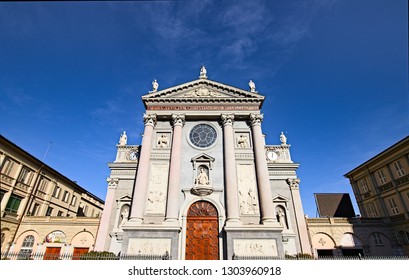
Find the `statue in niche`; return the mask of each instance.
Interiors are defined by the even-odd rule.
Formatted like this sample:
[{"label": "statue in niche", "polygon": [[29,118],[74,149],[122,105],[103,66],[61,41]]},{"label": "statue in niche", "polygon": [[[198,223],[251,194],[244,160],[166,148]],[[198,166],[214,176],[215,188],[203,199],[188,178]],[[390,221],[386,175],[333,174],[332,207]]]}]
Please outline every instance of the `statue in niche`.
[{"label": "statue in niche", "polygon": [[160,148],[165,148],[169,147],[169,140],[167,136],[168,135],[163,134],[159,136],[157,142],[157,146]]},{"label": "statue in niche", "polygon": [[121,220],[120,224],[121,226],[125,223],[127,219],[129,214],[129,210],[127,206],[125,206],[121,212]]},{"label": "statue in niche", "polygon": [[248,140],[246,135],[241,134],[238,138],[237,141],[238,147],[241,148],[248,148],[249,146]]},{"label": "statue in niche", "polygon": [[119,141],[119,145],[127,145],[127,138],[126,131],[123,131],[123,132],[120,137]]},{"label": "statue in niche", "polygon": [[286,221],[286,216],[284,211],[281,207],[277,207],[277,219],[280,225],[281,226],[287,228]]},{"label": "statue in niche", "polygon": [[199,185],[209,185],[209,180],[205,170],[203,167],[200,167],[200,170],[198,175],[196,179],[196,184]]},{"label": "statue in niche", "polygon": [[286,145],[287,143],[287,139],[283,132],[281,132],[280,138],[281,144]]}]

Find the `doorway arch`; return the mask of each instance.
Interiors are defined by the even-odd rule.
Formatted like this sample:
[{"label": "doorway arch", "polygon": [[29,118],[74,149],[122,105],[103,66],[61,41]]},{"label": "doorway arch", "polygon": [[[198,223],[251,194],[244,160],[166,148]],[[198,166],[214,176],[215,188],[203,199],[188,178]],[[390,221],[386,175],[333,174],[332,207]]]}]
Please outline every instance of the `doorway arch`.
[{"label": "doorway arch", "polygon": [[197,201],[190,206],[187,215],[186,240],[185,260],[219,260],[219,243],[218,212],[216,208],[212,203],[205,201]]}]

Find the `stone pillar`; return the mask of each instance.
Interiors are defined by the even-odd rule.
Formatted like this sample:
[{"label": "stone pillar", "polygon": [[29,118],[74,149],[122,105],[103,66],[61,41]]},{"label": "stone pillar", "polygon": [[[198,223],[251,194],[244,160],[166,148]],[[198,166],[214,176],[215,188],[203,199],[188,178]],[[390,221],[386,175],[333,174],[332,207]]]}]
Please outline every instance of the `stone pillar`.
[{"label": "stone pillar", "polygon": [[140,155],[139,159],[137,172],[134,189],[131,212],[130,216],[132,221],[138,223],[142,223],[143,219],[145,206],[146,202],[146,197],[149,180],[150,157],[151,153],[152,140],[154,127],[156,124],[156,114],[145,114],[144,119],[145,127],[142,142]]},{"label": "stone pillar", "polygon": [[233,130],[234,114],[222,114],[221,118],[223,126],[224,140],[224,175],[225,179],[226,201],[227,218],[226,221],[228,223],[240,223],[239,212],[239,203],[238,192],[237,179],[235,158],[234,145],[234,134]]},{"label": "stone pillar", "polygon": [[[95,251],[109,251],[108,244],[107,240],[109,236],[109,221],[112,214],[113,205],[115,201],[115,191],[117,187],[119,180],[118,178],[108,178],[107,180],[108,184],[108,188],[104,206],[104,210],[102,214],[95,245]],[[105,247],[106,245],[107,243],[107,247]]]},{"label": "stone pillar", "polygon": [[265,150],[262,131],[261,128],[261,123],[263,118],[263,114],[250,114],[250,123],[252,130],[254,153],[255,158],[257,179],[259,196],[260,201],[261,221],[262,224],[272,223],[276,222],[274,215],[274,211],[273,207],[272,196],[269,179],[267,163],[265,154]]},{"label": "stone pillar", "polygon": [[297,179],[287,179],[286,181],[290,188],[291,197],[293,202],[297,230],[300,242],[300,246],[303,253],[312,254],[311,246],[307,229],[307,227],[303,210],[299,188],[300,179],[296,178]]},{"label": "stone pillar", "polygon": [[185,120],[185,114],[177,115],[173,114],[172,117],[173,133],[172,142],[170,163],[169,176],[169,180],[166,209],[166,215],[165,222],[177,222],[178,218],[178,211],[179,191],[180,187],[179,185],[180,181],[181,167],[181,156],[182,146],[183,128]]}]

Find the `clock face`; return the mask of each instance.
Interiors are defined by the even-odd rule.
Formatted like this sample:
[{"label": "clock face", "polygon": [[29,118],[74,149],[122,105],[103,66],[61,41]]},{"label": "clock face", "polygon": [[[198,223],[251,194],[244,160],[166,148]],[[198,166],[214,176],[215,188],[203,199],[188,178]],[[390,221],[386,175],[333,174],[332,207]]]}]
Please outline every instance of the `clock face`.
[{"label": "clock face", "polygon": [[267,154],[267,158],[272,161],[274,161],[278,159],[278,155],[277,153],[273,151],[269,151]]},{"label": "clock face", "polygon": [[211,126],[206,124],[201,124],[194,126],[189,135],[191,143],[197,147],[202,148],[206,148],[210,146],[214,143],[215,143],[217,136],[216,130]]},{"label": "clock face", "polygon": [[129,159],[133,161],[137,160],[138,156],[138,152],[136,151],[131,151],[129,154]]}]

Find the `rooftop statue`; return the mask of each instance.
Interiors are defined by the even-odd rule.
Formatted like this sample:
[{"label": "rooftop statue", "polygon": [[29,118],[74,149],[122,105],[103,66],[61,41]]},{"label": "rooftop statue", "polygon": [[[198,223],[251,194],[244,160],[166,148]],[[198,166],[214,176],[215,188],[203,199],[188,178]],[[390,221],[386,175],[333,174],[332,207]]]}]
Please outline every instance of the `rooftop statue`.
[{"label": "rooftop statue", "polygon": [[256,89],[255,83],[251,80],[249,82],[250,92],[256,93],[257,92]]},{"label": "rooftop statue", "polygon": [[207,79],[207,71],[205,67],[206,66],[202,66],[200,70],[200,74],[199,78],[203,79]]},{"label": "rooftop statue", "polygon": [[159,85],[156,79],[152,82],[152,91],[149,92],[156,92],[158,89]]},{"label": "rooftop statue", "polygon": [[120,137],[119,141],[119,145],[127,145],[127,138],[126,131],[123,131],[123,132]]},{"label": "rooftop statue", "polygon": [[287,143],[287,139],[283,132],[281,132],[280,138],[281,144],[286,145]]}]

